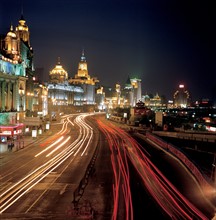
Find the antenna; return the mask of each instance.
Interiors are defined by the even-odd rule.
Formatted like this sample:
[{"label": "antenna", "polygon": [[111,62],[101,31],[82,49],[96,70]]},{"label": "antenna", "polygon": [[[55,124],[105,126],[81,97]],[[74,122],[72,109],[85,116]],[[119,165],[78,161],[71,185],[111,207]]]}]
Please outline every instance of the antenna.
[{"label": "antenna", "polygon": [[24,20],[23,13],[24,15],[23,10],[24,12],[23,5],[23,0],[21,0],[21,19]]},{"label": "antenna", "polygon": [[58,57],[58,62],[57,62],[59,66],[60,64],[60,57]]}]

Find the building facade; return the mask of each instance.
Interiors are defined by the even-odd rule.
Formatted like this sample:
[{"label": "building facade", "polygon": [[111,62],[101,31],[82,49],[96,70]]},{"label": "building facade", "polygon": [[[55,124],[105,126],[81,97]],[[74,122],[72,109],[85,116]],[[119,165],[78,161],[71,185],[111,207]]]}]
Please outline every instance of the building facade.
[{"label": "building facade", "polygon": [[22,112],[26,110],[26,93],[27,91],[31,92],[32,85],[34,73],[33,60],[33,51],[30,45],[30,36],[29,29],[22,14],[21,17],[15,30],[11,24],[9,32],[5,35],[1,35],[0,54],[0,112],[8,112],[13,111]]},{"label": "building facade", "polygon": [[71,78],[68,80],[70,85],[75,85],[79,86],[83,89],[84,93],[83,101],[83,105],[90,105],[94,106],[95,104],[95,96],[96,92],[95,85],[100,81],[95,77],[91,77],[88,72],[88,67],[86,58],[83,49],[80,62],[78,64],[78,68],[77,73],[74,78]]},{"label": "building facade", "polygon": [[124,87],[122,88],[120,84],[116,83],[115,88],[109,87],[104,87],[105,101],[105,108],[109,109],[113,109],[118,107],[121,108],[128,108],[136,106],[136,103],[140,101],[141,101],[142,97],[141,79],[133,78],[128,77],[128,78]]},{"label": "building facade", "polygon": [[84,92],[83,88],[77,85],[73,85],[69,84],[68,79],[68,74],[66,70],[63,67],[60,62],[60,58],[58,58],[58,61],[55,67],[50,71],[49,76],[49,81],[46,85],[48,90],[48,105],[49,113],[52,114],[57,114],[61,112],[65,112],[69,113],[70,112],[75,111],[73,107],[78,107],[83,106],[84,98]]},{"label": "building facade", "polygon": [[126,83],[122,92],[122,97],[123,95],[124,99],[125,106],[130,107],[128,106],[134,107],[138,101],[139,102],[141,100],[142,96],[141,79],[135,78],[131,78],[128,76]]}]

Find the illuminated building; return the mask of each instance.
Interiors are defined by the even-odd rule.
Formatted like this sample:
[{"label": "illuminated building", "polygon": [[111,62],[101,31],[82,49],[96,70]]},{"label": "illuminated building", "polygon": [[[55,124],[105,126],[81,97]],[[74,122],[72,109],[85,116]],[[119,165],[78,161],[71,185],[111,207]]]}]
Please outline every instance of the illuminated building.
[{"label": "illuminated building", "polygon": [[124,106],[124,99],[121,95],[121,88],[119,84],[117,83],[115,86],[115,88],[109,87],[104,87],[105,101],[105,105],[107,109],[113,109],[119,107],[123,108]]},{"label": "illuminated building", "polygon": [[102,111],[105,109],[106,109],[105,96],[104,88],[102,86],[100,87],[96,90],[96,92],[95,101],[97,105],[98,110]]},{"label": "illuminated building", "polygon": [[134,78],[130,78],[128,75],[128,78],[124,88],[122,92],[122,93],[123,98],[124,96],[125,102],[126,107],[130,107],[129,106],[133,107],[137,104],[136,103],[140,101],[142,97],[141,86],[141,79]]},{"label": "illuminated building", "polygon": [[95,105],[95,84],[100,81],[95,77],[90,77],[90,75],[88,73],[88,68],[86,58],[83,50],[82,52],[81,59],[78,65],[78,70],[76,75],[75,73],[75,77],[68,80],[70,85],[76,85],[81,86],[84,92],[84,100],[83,104],[86,105]]},{"label": "illuminated building", "polygon": [[17,26],[14,30],[12,24],[6,35],[1,35],[0,40],[0,122],[1,126],[0,131],[0,145],[1,151],[6,151],[8,144],[13,142],[16,138],[16,143],[20,147],[22,136],[22,132],[24,125],[23,123],[19,123],[24,120],[26,107],[26,95],[27,91],[32,92],[34,71],[33,64],[33,51],[30,45],[29,36],[30,38],[29,30],[24,19],[22,14]]},{"label": "illuminated building", "polygon": [[126,108],[133,107],[140,101],[142,97],[141,94],[141,80],[136,78],[128,78],[124,88],[122,89],[120,84],[116,83],[115,88],[108,87],[104,87],[105,99],[105,105],[107,109],[113,109],[118,107],[122,108]]},{"label": "illuminated building", "polygon": [[8,111],[6,112],[15,111],[22,112],[26,110],[26,91],[32,92],[31,90],[33,83],[34,68],[33,67],[33,51],[30,45],[29,36],[30,36],[28,28],[22,14],[18,24],[14,31],[12,24],[9,31],[6,35],[1,37],[0,52],[0,75],[1,79],[0,84],[0,111],[3,112]]},{"label": "illuminated building", "polygon": [[174,107],[179,107],[184,108],[188,106],[189,106],[190,102],[190,96],[189,92],[185,89],[184,85],[180,84],[182,85],[179,85],[179,87],[177,91],[176,90],[173,96],[174,100]]},{"label": "illuminated building", "polygon": [[58,58],[58,61],[55,67],[50,71],[49,76],[49,82],[47,83],[48,93],[48,103],[49,107],[48,108],[50,112],[70,112],[73,105],[74,106],[82,106],[84,101],[84,93],[83,88],[77,85],[72,85],[68,83],[68,75],[67,71],[63,68],[60,62],[60,58]]},{"label": "illuminated building", "polygon": [[130,117],[128,121],[128,123],[132,125],[136,125],[136,124],[138,125],[141,121],[143,117],[147,117],[151,115],[152,115],[152,113],[151,109],[145,106],[145,105],[146,104],[141,101],[140,101],[136,103],[136,105],[130,108]]},{"label": "illuminated building", "polygon": [[60,58],[59,56],[57,64],[54,69],[50,71],[49,78],[50,76],[50,82],[54,84],[65,84],[63,83],[67,82],[68,78],[68,74],[67,71],[65,71],[60,63]]},{"label": "illuminated building", "polygon": [[144,105],[152,109],[153,110],[155,110],[159,108],[165,108],[167,107],[167,103],[166,102],[165,97],[162,96],[161,98],[157,92],[157,94],[153,96],[154,95],[147,95],[147,94],[142,96],[142,101],[146,104]]}]

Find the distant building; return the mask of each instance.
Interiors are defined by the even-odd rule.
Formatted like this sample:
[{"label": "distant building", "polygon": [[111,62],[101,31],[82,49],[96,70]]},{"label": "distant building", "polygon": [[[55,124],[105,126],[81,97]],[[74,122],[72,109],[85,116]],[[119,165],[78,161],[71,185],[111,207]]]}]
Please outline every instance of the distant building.
[{"label": "distant building", "polygon": [[122,107],[123,108],[124,103],[124,99],[121,95],[121,86],[117,83],[114,88],[112,87],[104,87],[105,101],[106,110],[107,109],[113,109],[118,107]]},{"label": "distant building", "polygon": [[101,86],[100,87],[96,89],[96,93],[95,100],[97,106],[97,110],[102,111],[106,109],[105,96],[104,88]]},{"label": "distant building", "polygon": [[151,97],[148,95],[144,95],[142,96],[142,100],[145,104],[145,106],[150,107],[148,108],[154,109],[154,110],[159,108],[166,107],[166,105],[163,101],[162,99],[158,94],[158,92],[155,96]]},{"label": "distant building", "polygon": [[118,107],[122,108],[126,108],[133,107],[135,106],[137,102],[141,101],[142,96],[141,93],[141,80],[136,78],[132,78],[128,77],[127,81],[124,87],[122,88],[120,84],[116,83],[115,88],[109,87],[103,87],[105,96],[105,108],[109,109],[113,109]]},{"label": "distant building", "polygon": [[74,78],[70,78],[68,81],[70,85],[75,85],[79,86],[83,89],[84,93],[83,102],[84,105],[95,105],[95,92],[96,94],[95,88],[95,84],[99,82],[99,80],[95,77],[91,77],[88,73],[88,68],[86,58],[83,50],[82,52],[81,59],[78,65],[78,69],[77,73]]},{"label": "distant building", "polygon": [[47,83],[48,93],[49,112],[52,114],[52,112],[64,112],[65,110],[70,111],[70,106],[82,106],[84,101],[84,89],[77,85],[70,85],[68,82],[68,75],[67,71],[63,68],[60,62],[60,58],[58,58],[58,61],[55,67],[50,71],[49,76],[49,82]]},{"label": "distant building", "polygon": [[179,107],[184,108],[190,105],[190,95],[188,91],[188,90],[185,89],[184,85],[181,84],[181,86],[180,84],[178,90],[175,91],[173,96],[174,106],[175,107]]},{"label": "distant building", "polygon": [[142,117],[147,117],[151,115],[152,113],[151,109],[145,106],[145,104],[141,101],[140,101],[136,103],[136,105],[130,108],[130,117],[128,123],[132,125],[138,125],[141,121],[144,118]]},{"label": "distant building", "polygon": [[136,104],[137,103],[141,100],[142,96],[141,81],[141,79],[134,78],[130,78],[128,75],[128,78],[124,88],[122,92],[122,95],[124,98],[125,105],[134,107]]}]

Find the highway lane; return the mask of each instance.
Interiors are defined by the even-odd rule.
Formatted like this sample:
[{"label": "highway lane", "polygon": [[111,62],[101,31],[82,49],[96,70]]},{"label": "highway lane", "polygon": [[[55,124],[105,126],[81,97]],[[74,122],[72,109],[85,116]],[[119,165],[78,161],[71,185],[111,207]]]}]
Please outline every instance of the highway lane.
[{"label": "highway lane", "polygon": [[214,142],[200,141],[184,139],[173,138],[169,137],[160,137],[164,140],[169,143],[171,143],[182,151],[198,166],[201,171],[206,177],[210,181],[214,179],[213,177],[214,173],[214,166],[213,166],[215,158],[216,148],[215,149],[216,144]]},{"label": "highway lane", "polygon": [[[106,130],[107,139],[111,140],[110,147],[122,149],[120,150],[128,153],[127,155],[140,178],[141,183],[143,187],[154,200],[161,208],[161,212],[166,213],[167,218],[162,219],[211,219],[214,214],[215,208],[205,196],[199,185],[189,171],[177,160],[169,154],[154,146],[154,148],[150,143],[146,144],[142,139],[136,137],[132,138],[127,133],[115,126],[111,125],[107,126],[100,124],[101,127]],[[118,218],[118,213],[120,210],[116,204],[121,203],[119,199],[122,192],[119,190],[114,190],[114,214],[113,212],[114,220]],[[132,207],[127,213],[127,207],[131,207],[131,199],[127,199],[133,194],[128,187],[125,188],[126,195],[131,195],[125,198],[125,202],[126,218],[133,212]],[[128,178],[130,175],[126,168],[129,164],[125,160],[125,169],[127,172],[121,174],[125,176],[124,181],[125,181],[124,186],[128,185]],[[115,185],[114,189],[119,189],[119,179],[115,177]],[[119,173],[119,169],[113,166],[113,173]],[[148,211],[143,206],[143,217]],[[170,176],[173,178],[171,182]],[[117,139],[123,140],[121,142]],[[135,141],[136,138],[139,141]],[[117,192],[120,194],[115,194]]]},{"label": "highway lane", "polygon": [[[76,215],[72,206],[73,194],[77,188],[96,149],[96,145],[100,145],[100,153],[106,149],[106,158],[104,155],[97,158],[102,164],[97,165],[94,178],[91,184],[91,193],[88,186],[83,195],[83,199],[102,201],[101,204],[95,204],[95,211],[99,210],[98,207],[102,207],[101,211],[108,212],[104,214],[96,215],[97,219],[106,219],[102,217],[112,216],[112,219],[135,219],[137,208],[133,198],[133,187],[131,183],[134,176],[131,170],[139,176],[134,179],[134,182],[139,182],[139,193],[143,195],[143,189],[146,193],[147,199],[151,196],[151,201],[156,204],[157,211],[161,212],[160,219],[209,219],[212,214],[212,210],[209,205],[200,197],[196,197],[196,199],[207,204],[206,208],[201,204],[194,204],[193,199],[185,195],[188,191],[183,192],[187,187],[181,183],[188,184],[184,180],[188,178],[193,179],[193,177],[187,173],[182,176],[179,171],[176,172],[177,166],[175,161],[173,166],[169,155],[164,152],[153,147],[140,139],[139,138],[137,143],[135,136],[131,137],[128,133],[106,120],[98,120],[96,116],[90,114],[77,116],[73,115],[64,117],[62,123],[54,126],[55,134],[47,140],[41,143],[16,153],[19,154],[17,158],[12,154],[13,159],[11,164],[9,158],[2,167],[1,178],[3,186],[0,192],[2,219],[12,218],[21,219],[76,219]],[[140,202],[141,212],[145,218],[147,213],[151,214],[151,209]],[[100,182],[100,186],[97,186],[98,176],[107,184]],[[103,140],[100,140],[101,135],[97,128],[99,126],[103,134]],[[10,202],[19,197],[19,199],[8,207],[7,206]],[[174,180],[169,179],[170,171]],[[108,175],[104,177],[104,169]],[[186,172],[181,166],[180,170]],[[177,190],[175,186],[180,186]],[[151,216],[155,216],[155,211]],[[106,197],[110,200],[105,201]],[[20,181],[23,176],[24,180]],[[14,164],[18,164],[15,168]]]},{"label": "highway lane", "polygon": [[[215,211],[215,205],[211,201],[211,196],[209,196],[209,192],[207,192],[197,183],[196,179],[188,169],[177,159],[167,152],[153,145],[145,139],[145,136],[137,134],[134,137],[141,145],[143,149],[151,155],[150,159],[155,165],[160,170],[170,183],[176,187],[176,188],[188,201],[190,203],[200,211],[208,219],[213,218]],[[203,217],[199,217],[199,215],[195,215],[192,219],[203,219]]]},{"label": "highway lane", "polygon": [[44,142],[38,145],[37,144],[17,153],[17,157],[13,157],[13,160],[8,159],[6,163],[1,166],[1,178],[2,186],[0,191],[1,211],[1,218],[9,216],[35,216],[35,218],[39,216],[51,216],[51,217],[59,215],[62,217],[66,212],[67,206],[70,205],[73,198],[73,192],[79,183],[94,152],[98,139],[97,135],[93,135],[93,129],[85,121],[85,117],[90,116],[89,113],[77,116],[71,115],[63,118],[61,125],[55,125],[53,131],[55,131],[54,135]]}]

